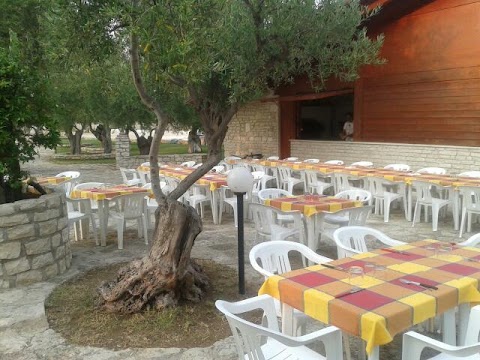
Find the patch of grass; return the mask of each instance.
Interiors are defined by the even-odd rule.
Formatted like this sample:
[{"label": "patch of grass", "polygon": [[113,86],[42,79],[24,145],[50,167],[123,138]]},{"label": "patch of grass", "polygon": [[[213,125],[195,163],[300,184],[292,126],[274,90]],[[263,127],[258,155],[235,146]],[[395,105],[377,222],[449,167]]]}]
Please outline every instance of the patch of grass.
[{"label": "patch of grass", "polygon": [[[159,149],[159,154],[163,155],[180,154],[188,154],[188,144],[180,143],[176,143],[162,142]],[[93,139],[82,139],[82,147],[86,147],[90,149],[96,149],[100,150],[103,148],[99,140]],[[70,154],[70,146],[67,138],[61,138],[61,144],[56,148],[55,152],[58,154]],[[131,141],[130,146],[130,153],[132,156],[139,155],[139,150],[136,141]],[[202,152],[206,152],[206,146],[202,146]],[[113,150],[115,147],[115,140],[112,144]]]},{"label": "patch of grass", "polygon": [[[114,278],[119,268],[126,264],[119,264],[100,269],[95,269],[78,278],[61,285],[54,290],[45,303],[47,317],[51,328],[58,332],[71,343],[86,346],[97,346],[118,349],[133,347],[206,347],[231,334],[228,324],[221,313],[217,311],[214,305],[215,300],[220,298],[230,300],[238,299],[236,273],[234,269],[206,260],[199,260],[210,279],[211,285],[204,300],[197,304],[189,303],[183,304],[175,308],[162,311],[149,310],[142,313],[131,315],[121,315],[102,312],[94,308],[94,301],[96,289],[103,280]],[[254,320],[259,321],[260,317]]]}]

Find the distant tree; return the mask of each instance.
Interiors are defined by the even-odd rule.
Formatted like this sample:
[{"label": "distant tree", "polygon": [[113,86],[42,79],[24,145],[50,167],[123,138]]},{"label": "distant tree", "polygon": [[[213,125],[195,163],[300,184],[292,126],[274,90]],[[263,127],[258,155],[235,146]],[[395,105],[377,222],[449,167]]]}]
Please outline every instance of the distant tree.
[{"label": "distant tree", "polygon": [[[176,200],[221,159],[222,146],[230,121],[242,105],[260,98],[271,89],[288,82],[300,75],[307,75],[315,88],[321,89],[327,79],[334,76],[344,80],[355,80],[360,65],[380,62],[377,57],[382,40],[368,38],[361,22],[371,14],[355,0],[309,0],[297,1],[261,0],[163,0],[101,1],[89,0],[70,4],[76,6],[71,12],[79,22],[77,36],[86,36],[85,28],[95,28],[92,51],[107,37],[99,34],[104,28],[115,34],[114,39],[128,34],[131,66],[134,82],[143,104],[156,115],[157,125],[150,152],[152,188],[159,206],[156,215],[156,226],[149,254],[141,260],[137,260],[121,270],[116,278],[100,286],[98,304],[106,310],[128,313],[137,312],[150,307],[160,308],[176,305],[180,300],[199,301],[208,282],[200,267],[189,258],[195,238],[201,231],[201,222],[196,211]],[[174,97],[194,109],[203,128],[208,149],[206,161],[167,195],[161,192],[157,162],[160,140],[173,117],[168,105]],[[109,15],[101,21],[100,15]]]},{"label": "distant tree", "polygon": [[17,3],[6,0],[0,0],[1,15],[0,20],[0,203],[11,202],[22,199],[22,180],[27,174],[21,170],[21,164],[33,159],[38,146],[50,148],[55,147],[59,140],[59,136],[56,123],[49,115],[50,104],[46,89],[48,82],[45,71],[45,65],[43,61],[43,49],[40,42],[41,38],[41,29],[38,21],[44,10],[40,1],[31,0]]}]

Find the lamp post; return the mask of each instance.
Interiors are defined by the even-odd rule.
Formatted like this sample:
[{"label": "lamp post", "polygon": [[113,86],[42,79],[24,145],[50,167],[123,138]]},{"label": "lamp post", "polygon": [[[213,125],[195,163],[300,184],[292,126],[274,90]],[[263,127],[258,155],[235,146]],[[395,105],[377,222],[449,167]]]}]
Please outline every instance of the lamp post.
[{"label": "lamp post", "polygon": [[227,181],[228,187],[232,190],[237,197],[237,224],[238,236],[237,240],[238,244],[238,268],[239,290],[239,294],[245,294],[244,260],[244,211],[243,198],[246,193],[252,189],[254,180],[253,176],[247,168],[243,167],[237,167],[228,172]]}]

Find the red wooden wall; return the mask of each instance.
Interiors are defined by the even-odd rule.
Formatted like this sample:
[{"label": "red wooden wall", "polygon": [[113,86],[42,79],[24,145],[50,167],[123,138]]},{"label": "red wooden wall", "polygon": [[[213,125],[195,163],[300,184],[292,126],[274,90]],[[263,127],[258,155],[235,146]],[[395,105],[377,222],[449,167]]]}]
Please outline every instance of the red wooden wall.
[{"label": "red wooden wall", "polygon": [[437,0],[385,27],[382,31],[385,35],[385,42],[381,54],[389,62],[382,66],[365,68],[361,73],[361,80],[355,85],[355,116],[357,140],[370,141],[462,145],[473,146],[480,146],[480,0]]}]

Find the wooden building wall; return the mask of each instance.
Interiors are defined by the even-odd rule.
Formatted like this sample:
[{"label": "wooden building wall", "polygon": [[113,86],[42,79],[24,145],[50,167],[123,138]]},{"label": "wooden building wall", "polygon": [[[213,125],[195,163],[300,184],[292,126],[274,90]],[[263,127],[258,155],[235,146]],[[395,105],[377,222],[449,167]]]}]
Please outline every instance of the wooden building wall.
[{"label": "wooden building wall", "polygon": [[365,68],[361,73],[361,79],[355,84],[355,139],[361,141],[367,141],[480,146],[480,0],[437,0],[381,29],[385,36],[385,41],[381,55],[389,61],[385,65]]}]

